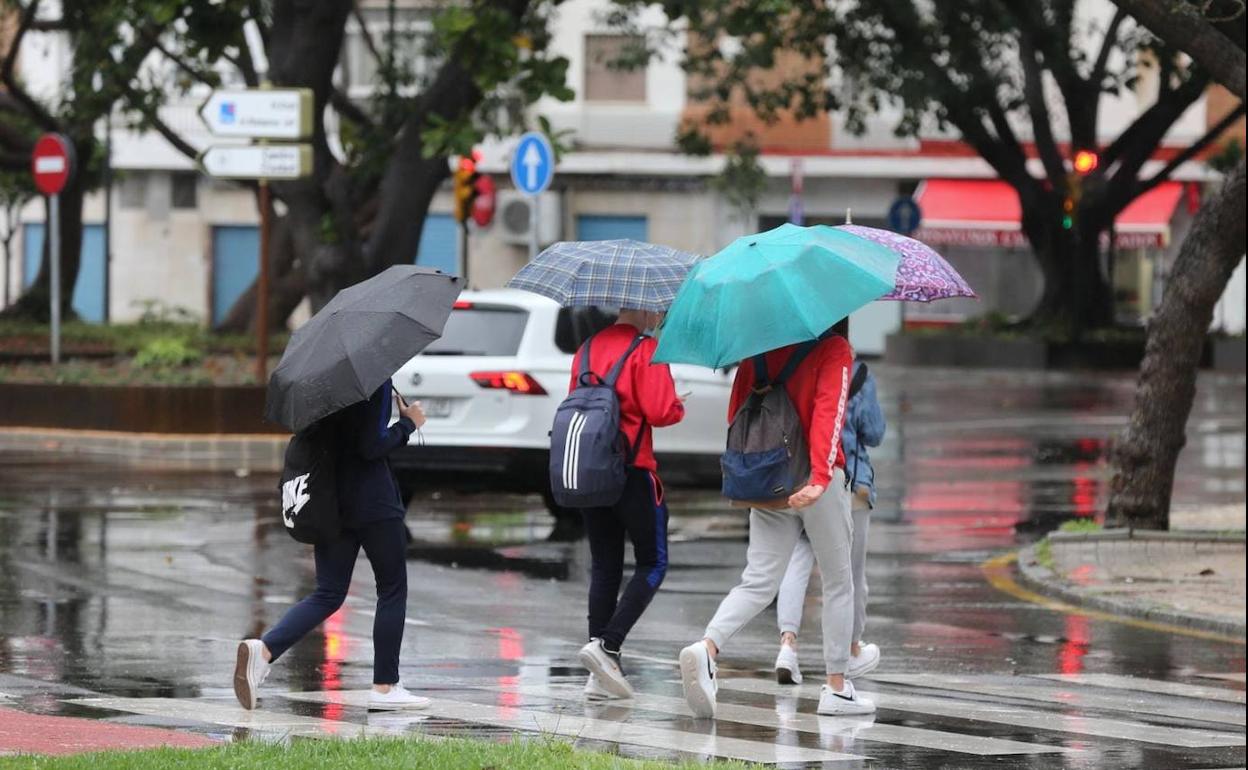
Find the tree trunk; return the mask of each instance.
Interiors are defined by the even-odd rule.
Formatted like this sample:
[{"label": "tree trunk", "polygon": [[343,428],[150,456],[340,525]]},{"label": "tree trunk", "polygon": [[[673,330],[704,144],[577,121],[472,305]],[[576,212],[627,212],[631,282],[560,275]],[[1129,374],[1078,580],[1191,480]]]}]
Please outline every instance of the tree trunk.
[{"label": "tree trunk", "polygon": [[[68,320],[75,317],[72,307],[72,297],[79,270],[83,237],[83,204],[85,191],[81,169],[60,194],[59,206],[61,310],[62,319]],[[46,229],[40,266],[34,281],[12,306],[0,313],[0,317],[24,319],[47,324],[51,319],[50,296],[51,279],[50,272],[50,230]]]},{"label": "tree trunk", "polygon": [[1196,390],[1197,369],[1216,304],[1245,251],[1245,165],[1242,160],[1226,180],[1221,192],[1201,208],[1174,264],[1161,302],[1149,324],[1147,345],[1138,380],[1137,397],[1131,421],[1113,453],[1114,472],[1106,524],[1144,529],[1167,529],[1175,469],[1178,456],[1186,441],[1186,427]]},{"label": "tree trunk", "polygon": [[1087,330],[1104,326],[1112,322],[1112,301],[1110,288],[1101,267],[1100,227],[1098,222],[1085,220],[1076,223],[1072,230],[1062,227],[1060,200],[1046,200],[1040,213],[1024,213],[1023,226],[1042,272],[1044,283],[1040,299],[1029,320],[1034,326],[1077,339]]}]

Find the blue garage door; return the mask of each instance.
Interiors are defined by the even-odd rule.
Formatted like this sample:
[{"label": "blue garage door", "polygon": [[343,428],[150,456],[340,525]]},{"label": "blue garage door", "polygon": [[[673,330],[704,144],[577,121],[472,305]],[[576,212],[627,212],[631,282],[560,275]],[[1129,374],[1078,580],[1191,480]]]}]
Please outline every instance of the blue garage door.
[{"label": "blue garage door", "polygon": [[257,277],[259,268],[259,232],[257,226],[214,226],[212,241],[213,246],[212,265],[212,300],[211,317],[213,325],[218,323]]},{"label": "blue garage door", "polygon": [[588,215],[579,215],[576,222],[577,240],[593,240],[632,239],[640,241],[648,241],[648,225],[646,216]]},{"label": "blue garage door", "polygon": [[457,224],[451,215],[443,214],[427,214],[419,241],[418,249],[414,262],[418,265],[438,269],[448,274],[458,275],[457,254]]},{"label": "blue garage door", "polygon": [[[84,225],[79,270],[71,302],[72,308],[82,320],[94,323],[103,322],[105,315],[105,266],[104,229],[102,225]],[[36,279],[42,258],[46,226],[42,223],[26,223],[23,227],[23,287],[28,287]]]}]

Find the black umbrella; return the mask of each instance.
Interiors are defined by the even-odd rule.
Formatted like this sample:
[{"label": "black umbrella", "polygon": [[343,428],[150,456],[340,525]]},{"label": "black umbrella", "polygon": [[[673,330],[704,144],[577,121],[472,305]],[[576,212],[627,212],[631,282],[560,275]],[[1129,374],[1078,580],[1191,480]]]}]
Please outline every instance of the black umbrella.
[{"label": "black umbrella", "polygon": [[341,291],[293,335],[268,384],[265,417],[296,432],[349,405],[366,399],[407,361],[440,336],[460,290],[460,278],[426,268],[401,264]]}]

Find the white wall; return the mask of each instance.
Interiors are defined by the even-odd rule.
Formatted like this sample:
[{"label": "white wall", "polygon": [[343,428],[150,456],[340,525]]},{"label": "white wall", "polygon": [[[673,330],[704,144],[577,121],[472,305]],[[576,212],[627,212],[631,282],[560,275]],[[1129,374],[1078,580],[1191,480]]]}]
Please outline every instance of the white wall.
[{"label": "white wall", "polygon": [[1212,328],[1221,331],[1231,334],[1243,334],[1245,330],[1245,310],[1247,301],[1245,282],[1245,261],[1241,259],[1215,309]]},{"label": "white wall", "polygon": [[[569,58],[568,85],[577,95],[571,102],[561,102],[547,97],[535,104],[535,113],[548,117],[556,130],[569,129],[574,131],[576,141],[592,147],[670,148],[685,101],[685,76],[679,65],[678,50],[663,51],[646,69],[646,99],[644,103],[618,103],[588,102],[584,100],[585,34],[614,32],[602,21],[611,4],[603,0],[571,0],[558,7],[554,15],[552,49]],[[643,9],[640,19],[643,25],[661,25],[664,18],[657,6]]]}]

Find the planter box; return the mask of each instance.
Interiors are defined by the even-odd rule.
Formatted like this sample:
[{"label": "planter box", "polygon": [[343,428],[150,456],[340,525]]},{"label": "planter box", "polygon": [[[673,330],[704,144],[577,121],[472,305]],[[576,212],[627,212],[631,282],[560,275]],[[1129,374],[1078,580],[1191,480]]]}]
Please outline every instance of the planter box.
[{"label": "planter box", "polygon": [[0,383],[0,426],[181,434],[281,434],[286,430],[263,419],[265,392],[264,386],[108,386]]},{"label": "planter box", "polygon": [[1023,338],[1009,339],[964,335],[941,334],[937,335],[893,334],[886,338],[885,360],[890,363],[918,366],[949,366],[979,368],[1005,368],[1044,369],[1047,363],[1047,344],[1042,341]]},{"label": "planter box", "polygon": [[1215,338],[1212,342],[1212,368],[1216,371],[1245,373],[1245,360],[1246,340],[1242,337],[1236,338]]}]

